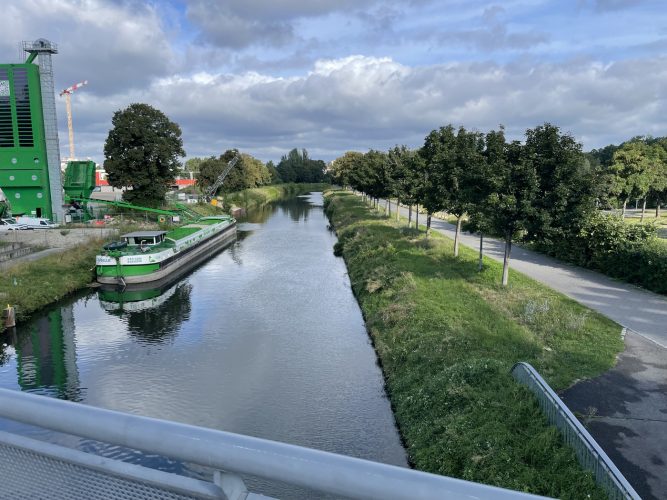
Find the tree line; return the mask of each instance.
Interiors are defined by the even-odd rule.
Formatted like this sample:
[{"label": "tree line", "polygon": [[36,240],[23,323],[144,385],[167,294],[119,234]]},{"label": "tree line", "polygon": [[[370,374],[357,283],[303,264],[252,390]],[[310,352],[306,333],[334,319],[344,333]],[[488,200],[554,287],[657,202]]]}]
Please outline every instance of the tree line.
[{"label": "tree line", "polygon": [[[236,154],[236,150],[230,149],[217,156],[189,158],[183,166],[179,159],[185,156],[181,128],[161,111],[147,104],[136,103],[114,113],[112,120],[112,127],[105,142],[104,150],[105,160],[104,165],[110,185],[117,188],[125,188],[123,199],[129,202],[149,206],[156,206],[163,203],[165,195],[174,183],[177,176],[193,176],[201,191],[211,186]],[[219,192],[230,192],[272,184],[287,182],[302,183],[328,182],[325,162],[311,159],[307,151],[294,148],[275,165],[272,161],[265,163],[247,153],[241,153],[240,161],[230,172]]]},{"label": "tree line", "polygon": [[[586,215],[595,209],[595,171],[583,153],[581,144],[552,124],[546,123],[526,131],[524,142],[506,140],[503,127],[486,133],[448,125],[432,131],[427,135],[421,148],[412,150],[404,146],[397,146],[386,152],[371,150],[366,153],[348,152],[332,163],[332,175],[335,182],[362,192],[376,207],[379,199],[396,199],[398,203],[423,207],[427,214],[427,235],[430,228],[432,214],[443,210],[457,217],[453,255],[458,256],[460,235],[464,214],[469,218],[468,228],[480,233],[480,267],[482,254],[483,233],[502,236],[505,242],[505,252],[502,280],[503,285],[507,285],[512,242],[518,240],[544,245],[573,235]],[[390,214],[391,206],[390,200],[384,210]]]},{"label": "tree line", "polygon": [[619,145],[609,145],[603,148],[593,150],[586,155],[599,174],[599,196],[603,204],[609,206],[622,205],[622,217],[625,216],[627,203],[633,200],[642,200],[641,222],[643,221],[648,200],[655,204],[655,215],[659,218],[661,205],[667,200],[667,137],[654,138],[649,136],[639,136],[631,139]]},{"label": "tree line", "polygon": [[[277,166],[270,160],[266,164],[246,153],[241,153],[240,161],[230,172],[219,191],[232,192],[271,184],[290,183],[310,183],[323,182],[327,181],[326,165],[323,161],[310,159],[306,149],[299,150],[294,148],[287,155],[283,155]],[[203,190],[212,185],[235,155],[236,151],[230,149],[218,157],[199,158],[195,157],[186,161],[184,168],[187,173],[192,173],[199,187]]]}]

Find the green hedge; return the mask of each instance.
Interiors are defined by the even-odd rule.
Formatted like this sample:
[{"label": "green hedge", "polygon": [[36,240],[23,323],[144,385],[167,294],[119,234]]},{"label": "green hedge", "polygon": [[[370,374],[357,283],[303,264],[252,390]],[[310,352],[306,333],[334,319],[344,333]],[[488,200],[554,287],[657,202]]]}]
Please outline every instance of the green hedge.
[{"label": "green hedge", "polygon": [[537,245],[537,249],[558,258],[586,267],[597,270],[607,275],[633,283],[662,294],[667,294],[667,244],[657,237],[657,229],[653,223],[637,224],[627,224],[617,216],[599,213],[595,213],[581,223],[572,237]]}]

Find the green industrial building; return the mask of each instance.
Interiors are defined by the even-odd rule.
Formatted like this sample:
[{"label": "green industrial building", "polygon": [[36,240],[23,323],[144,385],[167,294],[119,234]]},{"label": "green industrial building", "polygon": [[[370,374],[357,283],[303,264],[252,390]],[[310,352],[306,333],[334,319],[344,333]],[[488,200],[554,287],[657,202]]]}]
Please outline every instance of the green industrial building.
[{"label": "green industrial building", "polygon": [[[54,44],[45,40],[40,40],[24,44],[24,49],[31,54],[24,64],[0,64],[0,187],[5,195],[14,215],[23,215],[62,220],[63,204],[53,82],[50,55],[57,52]],[[39,65],[32,63],[37,57]]]}]

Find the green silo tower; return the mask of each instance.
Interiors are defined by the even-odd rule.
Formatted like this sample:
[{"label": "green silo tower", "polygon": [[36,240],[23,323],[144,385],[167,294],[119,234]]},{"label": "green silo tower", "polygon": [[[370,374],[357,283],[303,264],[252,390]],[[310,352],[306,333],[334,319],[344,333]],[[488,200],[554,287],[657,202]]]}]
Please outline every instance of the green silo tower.
[{"label": "green silo tower", "polygon": [[[54,44],[45,40],[40,40],[24,44],[24,49],[30,53],[27,62],[20,64],[0,64],[0,187],[11,205],[13,214],[43,217],[62,221],[62,187],[53,84],[50,55],[57,52]],[[32,63],[39,56],[39,65]]]}]

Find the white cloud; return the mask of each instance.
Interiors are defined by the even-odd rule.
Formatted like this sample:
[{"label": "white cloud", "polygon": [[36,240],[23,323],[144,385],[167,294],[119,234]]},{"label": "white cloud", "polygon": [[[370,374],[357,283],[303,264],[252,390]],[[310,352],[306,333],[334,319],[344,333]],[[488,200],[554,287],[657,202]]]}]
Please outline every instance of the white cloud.
[{"label": "white cloud", "polygon": [[163,28],[161,16],[153,5],[138,3],[112,3],[99,0],[83,0],[75,2],[63,0],[23,0],[14,4],[3,5],[4,12],[0,17],[0,52],[19,58],[18,46],[21,41],[46,38],[59,45],[59,54],[54,57],[54,72],[57,88],[64,88],[81,80],[87,79],[91,82],[88,90],[100,94],[117,93],[120,89],[146,86],[154,77],[168,74],[178,68],[178,59]]},{"label": "white cloud", "polygon": [[218,154],[226,148],[239,147],[266,160],[275,159],[293,147],[305,147],[312,153],[330,159],[349,149],[387,148],[397,143],[418,147],[429,130],[450,123],[485,131],[504,123],[510,133],[519,139],[525,129],[549,121],[574,134],[588,149],[623,140],[638,134],[666,135],[667,125],[667,90],[662,83],[667,77],[667,58],[633,60],[604,65],[589,60],[557,64],[527,62],[504,65],[489,63],[457,63],[417,67],[404,66],[388,58],[376,58],[357,55],[339,59],[318,61],[311,70],[299,76],[280,78],[253,72],[230,74],[201,73],[161,79],[146,90],[117,96],[99,106],[87,106],[102,111],[109,120],[112,111],[137,101],[146,102],[159,108],[183,126],[186,151],[191,155]]}]

